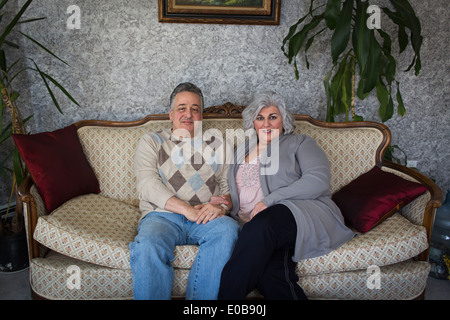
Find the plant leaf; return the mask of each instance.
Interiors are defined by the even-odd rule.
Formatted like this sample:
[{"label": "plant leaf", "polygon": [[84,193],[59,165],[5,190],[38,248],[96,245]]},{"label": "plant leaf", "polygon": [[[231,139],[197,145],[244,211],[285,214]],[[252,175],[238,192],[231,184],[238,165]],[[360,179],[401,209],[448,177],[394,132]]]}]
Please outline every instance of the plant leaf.
[{"label": "plant leaf", "polygon": [[11,128],[12,124],[10,122],[2,131],[0,135],[0,143],[3,143],[6,139],[10,137],[12,133],[12,129]]},{"label": "plant leaf", "polygon": [[20,46],[10,41],[6,40],[5,39],[4,43],[9,46],[16,49],[20,49]]},{"label": "plant leaf", "polygon": [[346,122],[347,120],[348,122],[348,115],[350,110],[352,98],[352,84],[353,66],[355,62],[355,58],[352,56],[346,64],[341,84],[341,97],[342,105],[345,109]]},{"label": "plant leaf", "polygon": [[330,86],[334,111],[335,115],[340,114],[345,114],[347,111],[346,106],[344,105],[342,97],[343,93],[343,83],[345,80],[345,73],[347,69],[347,61],[349,53],[348,52],[339,64],[339,67],[335,75],[331,81],[331,86]]},{"label": "plant leaf", "polygon": [[6,180],[9,176],[9,174],[13,171],[7,167],[5,167],[5,164],[10,161],[10,159],[13,154],[14,150],[12,150],[9,154],[5,156],[0,164],[0,175],[4,177]]},{"label": "plant leaf", "polygon": [[409,42],[407,32],[406,34],[405,27],[401,25],[399,26],[398,27],[398,37],[400,52],[401,53],[405,50]]},{"label": "plant leaf", "polygon": [[393,101],[391,96],[390,95],[390,91],[388,91],[385,84],[384,85],[380,79],[377,84],[376,86],[377,96],[380,103],[379,112],[382,122],[385,122],[390,119],[393,115]]},{"label": "plant leaf", "polygon": [[325,89],[326,96],[327,102],[327,112],[326,121],[329,122],[334,122],[334,118],[335,114],[332,103],[332,96],[330,84],[330,80],[334,66],[328,71],[328,72],[325,77],[323,81],[323,82]]},{"label": "plant leaf", "polygon": [[281,48],[285,55],[288,56],[287,52],[285,50],[285,46],[288,41],[292,38],[296,31],[299,24],[300,24],[307,18],[308,14],[303,17],[299,19],[297,23],[291,26],[289,30],[288,35],[283,39],[282,46]]},{"label": "plant leaf", "polygon": [[40,43],[34,39],[27,35],[21,32],[18,32],[21,34],[40,47],[48,53],[65,64],[68,65],[68,63],[67,63],[63,60],[57,56],[52,52]]},{"label": "plant leaf", "polygon": [[341,7],[341,0],[328,0],[326,5],[325,14],[325,20],[326,24],[329,29],[334,30],[336,26],[336,23],[338,19]]},{"label": "plant leaf", "polygon": [[407,32],[406,34],[405,28],[410,29],[411,35],[411,44],[415,53],[412,62],[405,72],[409,71],[415,64],[415,73],[416,77],[420,73],[421,65],[420,52],[423,40],[421,33],[421,24],[415,13],[413,8],[407,0],[390,0],[391,3],[396,10],[396,13],[386,8],[382,9],[394,23],[398,25],[399,29],[399,39],[400,53],[404,50],[409,42]]},{"label": "plant leaf", "polygon": [[26,173],[23,167],[21,157],[19,152],[17,148],[14,148],[13,157],[13,170],[15,175],[16,181],[16,185],[18,186],[22,183],[25,178]]},{"label": "plant leaf", "polygon": [[364,79],[360,79],[359,84],[358,82],[357,93],[356,92],[357,97],[361,100],[363,100],[371,93],[369,92],[363,92],[364,90],[365,83]]},{"label": "plant leaf", "polygon": [[413,9],[408,0],[390,0],[391,3],[400,15],[405,26],[409,28],[411,32],[411,40],[412,46],[417,56],[421,55],[420,54],[420,48],[422,44],[423,38],[421,35],[421,24],[415,13]]},{"label": "plant leaf", "polygon": [[[9,35],[16,25],[21,17],[27,9],[33,0],[27,0],[27,2],[23,5],[19,11],[13,19],[6,27],[3,33],[0,37],[0,47],[2,46],[7,36]],[[4,5],[5,3],[6,2],[1,3]]]},{"label": "plant leaf", "polygon": [[311,21],[307,24],[296,34],[289,40],[289,46],[288,57],[292,58],[293,57],[297,56],[297,55],[301,49],[306,38],[309,32],[313,29],[324,19],[324,15],[322,14],[318,16],[314,16]]},{"label": "plant leaf", "polygon": [[306,66],[309,70],[309,63],[307,55],[307,52],[312,44],[316,36],[321,33],[325,30],[327,29],[325,28],[323,28],[323,29],[316,33],[316,34],[309,38],[305,45],[305,49],[304,51]]},{"label": "plant leaf", "polygon": [[418,76],[420,72],[421,68],[421,59],[420,55],[418,56],[417,57],[417,58],[415,66],[415,75]]},{"label": "plant leaf", "polygon": [[355,23],[352,36],[352,40],[353,46],[360,70],[360,73],[364,72],[369,54],[370,46],[370,29],[367,28],[366,22],[369,16],[367,15],[368,2],[363,2],[359,1],[357,4],[355,20]]},{"label": "plant leaf", "polygon": [[350,38],[351,28],[352,15],[353,5],[353,0],[346,0],[343,6],[336,25],[336,28],[333,34],[331,41],[331,52],[333,63],[336,64],[338,59],[340,55],[346,48],[348,44]]},{"label": "plant leaf", "polygon": [[43,73],[39,68],[35,62],[36,61],[32,60],[35,66],[37,71],[41,77],[45,85],[47,90],[50,95],[53,102],[55,106],[62,115],[63,113],[57,101],[55,96],[54,96],[53,92],[49,86],[47,81]]},{"label": "plant leaf", "polygon": [[381,47],[378,42],[376,38],[373,30],[371,30],[370,35],[370,49],[366,67],[361,76],[363,82],[363,86],[362,93],[363,94],[367,93],[373,90],[377,84],[378,79],[379,75],[379,68],[381,52]]},{"label": "plant leaf", "polygon": [[404,116],[406,114],[406,110],[404,104],[400,90],[400,84],[397,80],[397,92],[396,96],[398,105],[397,109],[398,109],[397,111],[400,116]]},{"label": "plant leaf", "polygon": [[34,22],[44,20],[46,19],[46,17],[42,17],[40,18],[35,18],[19,21],[18,24],[22,24]]},{"label": "plant leaf", "polygon": [[2,48],[0,51],[0,67],[2,71],[6,71],[7,69],[6,57],[5,52]]},{"label": "plant leaf", "polygon": [[2,2],[0,4],[0,9],[1,9],[5,6],[3,5],[7,5],[5,4],[9,1],[7,0],[2,0]]},{"label": "plant leaf", "polygon": [[78,106],[80,106],[76,100],[72,97],[66,89],[53,78],[49,75],[43,72],[40,73],[44,76],[44,77],[48,79],[64,93],[72,102]]}]

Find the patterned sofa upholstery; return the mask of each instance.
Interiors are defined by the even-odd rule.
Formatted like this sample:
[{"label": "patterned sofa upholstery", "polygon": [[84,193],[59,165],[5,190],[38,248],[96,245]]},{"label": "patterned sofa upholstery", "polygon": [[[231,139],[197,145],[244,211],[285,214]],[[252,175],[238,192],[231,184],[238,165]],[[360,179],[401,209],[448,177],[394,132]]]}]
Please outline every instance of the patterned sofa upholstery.
[{"label": "patterned sofa upholstery", "polygon": [[[28,179],[19,189],[26,219],[30,253],[30,282],[34,297],[49,299],[133,299],[133,293],[128,244],[134,239],[140,215],[133,168],[134,153],[142,133],[171,127],[168,115],[150,115],[144,119],[134,122],[83,121],[76,123],[77,131],[85,153],[99,181],[101,193],[83,195],[68,201],[51,213],[46,212],[43,202],[32,181]],[[430,188],[427,192],[367,233],[361,234],[339,248],[324,256],[298,262],[299,284],[303,287],[308,297],[314,299],[413,299],[423,297],[430,266],[428,262],[428,247],[435,210],[440,206],[442,194],[438,187],[430,180],[414,170],[391,163],[383,162],[383,154],[390,142],[391,137],[388,128],[381,124],[373,122],[347,123],[325,123],[303,115],[295,115],[298,132],[312,136],[328,155],[332,171],[331,190],[335,192],[376,165],[403,178],[425,184]],[[208,108],[205,112],[203,130],[215,128],[221,131],[225,137],[226,130],[242,128],[240,113],[244,108],[227,103],[223,106]],[[184,298],[188,273],[197,252],[197,246],[177,246],[172,264],[175,270],[175,280],[173,286],[173,297]],[[381,277],[378,288],[368,285],[372,273],[367,270],[373,265],[378,266]],[[77,268],[80,279],[78,288],[70,285],[72,266]],[[234,144],[243,141],[243,135],[237,135]]]}]

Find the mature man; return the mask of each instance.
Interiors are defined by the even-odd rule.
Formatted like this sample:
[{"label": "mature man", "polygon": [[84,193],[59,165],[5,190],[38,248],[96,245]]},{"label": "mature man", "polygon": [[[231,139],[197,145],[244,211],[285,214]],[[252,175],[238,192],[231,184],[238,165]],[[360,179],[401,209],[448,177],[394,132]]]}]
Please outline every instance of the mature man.
[{"label": "mature man", "polygon": [[174,255],[175,246],[198,244],[199,250],[190,272],[187,284],[186,299],[217,299],[221,273],[232,252],[239,230],[237,222],[227,215],[231,207],[231,201],[227,205],[215,205],[215,201],[209,202],[213,196],[225,195],[229,197],[229,189],[227,179],[228,167],[225,160],[219,156],[226,153],[216,151],[217,142],[203,141],[201,130],[203,103],[203,96],[201,90],[191,83],[182,83],[176,87],[170,98],[170,119],[172,123],[172,130],[147,133],[142,137],[137,149],[135,160],[135,171],[142,215],[135,241],[130,244],[130,260],[133,276],[134,299],[170,299],[174,276],[174,271],[171,265]]}]

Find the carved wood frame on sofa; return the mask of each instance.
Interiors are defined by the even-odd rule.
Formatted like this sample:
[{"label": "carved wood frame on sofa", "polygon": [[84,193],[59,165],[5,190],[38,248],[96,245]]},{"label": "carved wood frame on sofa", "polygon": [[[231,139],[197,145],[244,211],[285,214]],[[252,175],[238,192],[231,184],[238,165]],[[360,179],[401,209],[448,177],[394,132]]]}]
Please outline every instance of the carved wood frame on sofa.
[{"label": "carved wood frame on sofa", "polygon": [[[375,165],[386,171],[427,186],[428,191],[372,230],[355,238],[340,248],[325,256],[298,262],[299,283],[310,298],[325,299],[408,299],[423,298],[428,274],[430,269],[428,262],[429,243],[436,209],[441,205],[442,193],[435,183],[417,171],[394,163],[383,161],[383,155],[391,140],[390,130],[384,125],[376,122],[359,122],[329,123],[316,120],[306,115],[294,115],[297,126],[297,132],[313,136],[329,156],[332,172],[332,192],[336,192]],[[75,201],[85,201],[83,205],[93,207],[113,200],[125,216],[107,218],[115,224],[125,224],[122,219],[135,229],[139,215],[136,194],[124,195],[119,186],[115,191],[104,191],[114,184],[127,184],[131,190],[132,169],[127,168],[126,182],[113,182],[100,179],[101,195],[88,195],[69,201],[48,215],[33,181],[30,177],[20,186],[19,195],[24,207],[30,256],[30,281],[34,297],[48,299],[132,299],[132,288],[131,271],[127,262],[127,248],[123,239],[107,245],[116,246],[110,253],[90,238],[81,240],[77,237],[86,230],[74,230],[82,224],[96,224],[79,217],[65,216],[60,228],[55,226],[51,218],[69,212],[81,215]],[[102,163],[105,159],[99,156],[108,145],[94,148],[99,142],[92,138],[92,134],[101,131],[107,135],[125,132],[128,138],[134,141],[122,151],[129,167],[133,157],[133,149],[142,132],[168,127],[170,122],[167,114],[148,116],[141,120],[128,122],[91,120],[79,121],[75,125],[87,157],[98,177],[103,175]],[[227,103],[222,106],[210,107],[204,111],[204,127],[217,127],[224,132],[228,127],[241,128],[241,113],[244,107]],[[196,253],[195,246],[177,247],[174,263],[175,277],[173,297],[183,297],[188,272]],[[367,285],[368,277],[367,268],[372,265],[380,266],[382,287],[374,289]],[[68,287],[68,267],[76,265],[81,272],[82,288],[78,290]],[[95,219],[95,215],[104,214],[96,212],[88,219]],[[85,250],[77,251],[78,246],[86,246]],[[134,235],[127,235],[127,242]]]}]

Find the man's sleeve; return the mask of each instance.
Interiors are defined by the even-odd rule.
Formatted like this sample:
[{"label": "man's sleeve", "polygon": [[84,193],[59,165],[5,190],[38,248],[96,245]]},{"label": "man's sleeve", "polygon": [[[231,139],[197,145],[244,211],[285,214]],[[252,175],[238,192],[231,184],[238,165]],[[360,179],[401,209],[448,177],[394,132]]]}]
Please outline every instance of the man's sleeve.
[{"label": "man's sleeve", "polygon": [[153,139],[150,134],[146,134],[141,139],[138,145],[135,158],[135,171],[137,186],[137,190],[139,195],[139,199],[149,202],[160,208],[164,208],[168,199],[175,195],[175,194],[168,189],[163,182],[158,169],[158,151],[161,145]]},{"label": "man's sleeve", "polygon": [[219,186],[220,192],[220,194],[225,195],[230,193],[229,185],[227,175],[228,177],[228,172],[231,164],[233,160],[233,150],[230,144],[224,141],[225,145],[225,147],[223,151],[223,158],[222,156],[223,162],[221,166],[221,167],[216,174],[216,179]]}]

